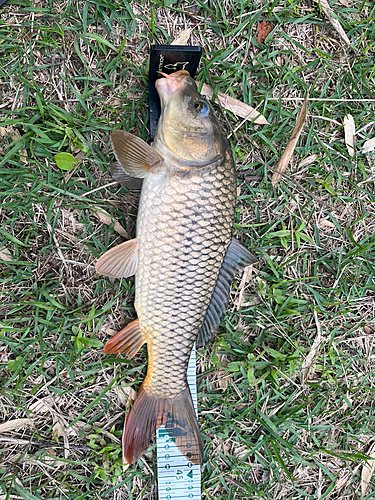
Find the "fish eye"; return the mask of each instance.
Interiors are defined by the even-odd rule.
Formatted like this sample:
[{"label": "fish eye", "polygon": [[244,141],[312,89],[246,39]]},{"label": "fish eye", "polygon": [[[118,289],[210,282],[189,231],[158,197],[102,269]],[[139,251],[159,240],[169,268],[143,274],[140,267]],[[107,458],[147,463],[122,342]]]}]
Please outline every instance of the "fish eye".
[{"label": "fish eye", "polygon": [[196,111],[200,114],[204,115],[208,113],[209,109],[209,107],[207,103],[205,101],[201,100],[199,101],[197,101],[194,106]]}]

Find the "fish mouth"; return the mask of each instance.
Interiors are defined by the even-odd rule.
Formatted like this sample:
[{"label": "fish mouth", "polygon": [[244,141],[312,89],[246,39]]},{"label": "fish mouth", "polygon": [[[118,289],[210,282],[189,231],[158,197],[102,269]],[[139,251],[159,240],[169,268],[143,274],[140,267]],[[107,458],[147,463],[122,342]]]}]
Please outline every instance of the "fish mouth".
[{"label": "fish mouth", "polygon": [[155,86],[163,104],[166,105],[170,97],[183,87],[190,76],[189,72],[185,70],[180,70],[169,75],[159,71],[159,73],[163,75],[164,78],[161,78],[155,81]]}]

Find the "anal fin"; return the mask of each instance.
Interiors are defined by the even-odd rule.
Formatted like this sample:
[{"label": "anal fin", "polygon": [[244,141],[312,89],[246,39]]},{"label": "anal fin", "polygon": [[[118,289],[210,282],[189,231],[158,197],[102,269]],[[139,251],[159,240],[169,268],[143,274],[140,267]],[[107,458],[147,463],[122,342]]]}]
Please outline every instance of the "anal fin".
[{"label": "anal fin", "polygon": [[219,272],[215,288],[202,325],[197,338],[197,347],[203,347],[208,341],[212,339],[220,324],[221,318],[225,311],[231,284],[238,269],[243,268],[258,261],[259,260],[235,238],[233,236]]},{"label": "anal fin", "polygon": [[146,341],[146,340],[140,328],[138,319],[130,323],[107,342],[104,348],[104,353],[107,354],[121,353],[126,355],[130,359],[134,357]]},{"label": "anal fin", "polygon": [[120,278],[126,278],[135,274],[138,263],[138,239],[133,239],[120,244],[109,250],[101,256],[96,264],[96,271],[102,275]]}]

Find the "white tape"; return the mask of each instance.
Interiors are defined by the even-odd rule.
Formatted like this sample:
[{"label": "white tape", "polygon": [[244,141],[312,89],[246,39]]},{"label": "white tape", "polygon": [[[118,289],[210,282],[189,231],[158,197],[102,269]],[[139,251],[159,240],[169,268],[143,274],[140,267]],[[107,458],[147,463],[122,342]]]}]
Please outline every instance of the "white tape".
[{"label": "white tape", "polygon": [[[183,456],[169,436],[163,425],[157,431],[157,460],[158,482],[158,490],[159,500],[200,500],[201,496],[201,480],[200,465],[192,464],[188,459]],[[196,351],[194,346],[192,350],[187,373],[187,378],[191,393],[195,410],[197,414],[196,366]]]}]

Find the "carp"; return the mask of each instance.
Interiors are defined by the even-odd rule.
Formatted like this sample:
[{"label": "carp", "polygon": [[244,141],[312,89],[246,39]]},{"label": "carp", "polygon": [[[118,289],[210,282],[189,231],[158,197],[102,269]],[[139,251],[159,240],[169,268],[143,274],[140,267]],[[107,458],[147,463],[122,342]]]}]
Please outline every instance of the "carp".
[{"label": "carp", "polygon": [[137,220],[136,237],[109,250],[97,261],[96,270],[103,275],[125,278],[135,275],[135,307],[138,318],[129,324],[110,340],[104,348],[104,353],[122,353],[131,358],[147,343],[148,361],[147,373],[126,420],[123,436],[123,456],[129,464],[134,463],[148,446],[153,432],[163,424],[181,452],[193,463],[202,463],[203,444],[186,377],[188,362],[195,341],[199,348],[214,336],[224,312],[232,280],[237,270],[255,262],[256,258],[232,236],[236,197],[236,174],[230,146],[209,102],[199,94],[195,83],[187,71],[181,70],[156,80],[156,87],[161,100],[161,113],[152,147],[132,134],[122,131],[113,132],[111,138],[114,151],[118,162],[112,169],[112,178],[129,187],[134,187],[143,180]]}]

